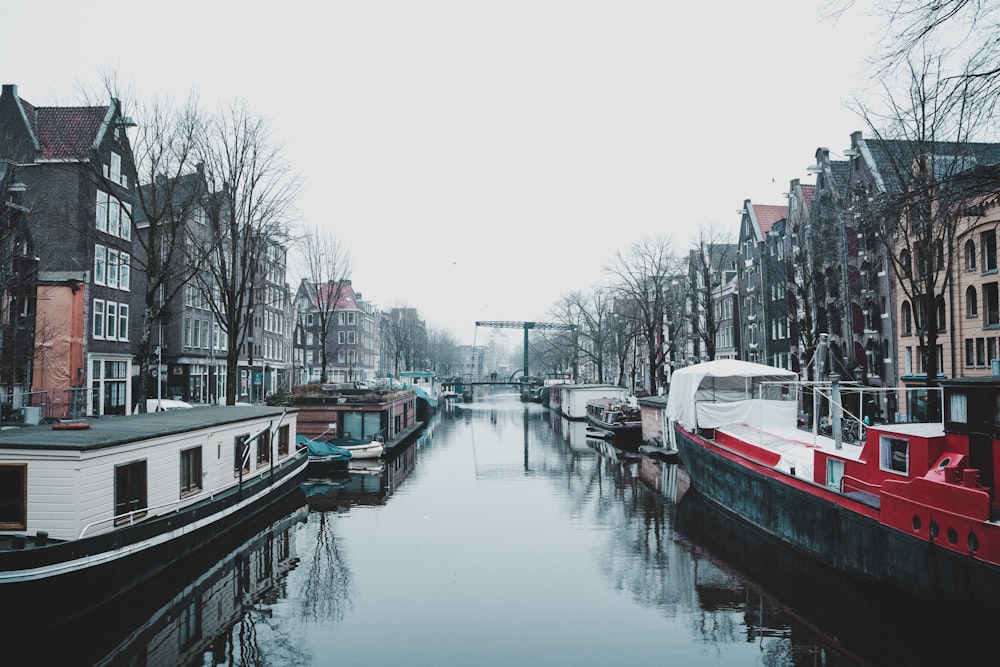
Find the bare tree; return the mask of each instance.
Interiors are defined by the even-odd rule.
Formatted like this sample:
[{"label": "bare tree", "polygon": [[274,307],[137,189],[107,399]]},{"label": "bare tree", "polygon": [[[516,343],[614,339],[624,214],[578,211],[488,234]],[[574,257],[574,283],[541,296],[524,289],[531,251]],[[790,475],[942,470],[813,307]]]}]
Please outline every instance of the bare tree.
[{"label": "bare tree", "polygon": [[578,291],[563,296],[557,304],[554,314],[557,322],[569,325],[574,325],[579,357],[580,361],[594,369],[594,381],[601,383],[605,382],[605,366],[614,341],[613,334],[615,313],[613,308],[614,304],[611,292],[605,288],[597,287],[586,293]]},{"label": "bare tree", "polygon": [[[195,162],[202,119],[193,96],[177,108],[170,100],[155,98],[148,103],[136,103],[134,115],[142,120],[123,145],[128,155],[126,162],[135,166],[136,187],[134,202],[108,200],[107,206],[131,213],[132,236],[139,248],[132,258],[134,268],[145,275],[136,358],[139,365],[138,405],[143,412],[150,393],[150,365],[156,359],[151,342],[154,327],[185,287],[203,258],[204,249],[189,243],[189,224],[196,217],[202,203],[204,180]],[[116,197],[119,190],[112,186],[104,172],[99,172],[102,190]]]},{"label": "bare tree", "polygon": [[193,276],[227,339],[226,362],[226,404],[233,405],[236,397],[238,365],[241,353],[245,349],[252,361],[253,347],[245,348],[253,331],[255,309],[267,299],[263,292],[266,251],[286,242],[300,181],[281,156],[282,146],[273,142],[268,121],[252,113],[244,103],[234,102],[208,123],[199,148],[207,186],[202,205],[206,215],[205,233],[199,241],[209,258]]},{"label": "bare tree", "polygon": [[417,365],[423,361],[423,355],[426,348],[427,333],[424,322],[420,318],[416,309],[405,306],[392,307],[384,316],[381,329],[384,347],[392,362],[393,373],[398,377],[399,373],[404,370],[418,370]]},{"label": "bare tree", "polygon": [[661,236],[636,241],[626,253],[618,250],[611,265],[605,268],[611,274],[622,291],[620,298],[633,304],[638,322],[642,330],[647,353],[649,391],[655,394],[663,376],[662,338],[665,307],[664,298],[671,277],[676,271],[677,262],[672,252],[672,244],[669,238]]},{"label": "bare tree", "polygon": [[734,271],[738,245],[733,242],[732,235],[710,225],[700,227],[693,249],[689,252],[688,267],[690,279],[682,282],[687,286],[687,290],[681,290],[690,305],[691,315],[689,322],[693,337],[704,347],[704,356],[713,361],[716,356],[716,344],[720,321],[716,313],[715,304],[718,291],[723,284],[728,271]]},{"label": "bare tree", "polygon": [[349,247],[333,230],[322,231],[313,230],[306,234],[301,243],[301,253],[306,274],[306,287],[317,322],[315,331],[320,346],[321,382],[327,383],[330,351],[328,345],[331,328],[334,323],[335,312],[339,305],[344,292],[345,282],[353,272],[353,263]]},{"label": "bare tree", "polygon": [[427,357],[429,368],[440,376],[450,375],[460,367],[458,342],[449,330],[433,327],[427,330]]}]

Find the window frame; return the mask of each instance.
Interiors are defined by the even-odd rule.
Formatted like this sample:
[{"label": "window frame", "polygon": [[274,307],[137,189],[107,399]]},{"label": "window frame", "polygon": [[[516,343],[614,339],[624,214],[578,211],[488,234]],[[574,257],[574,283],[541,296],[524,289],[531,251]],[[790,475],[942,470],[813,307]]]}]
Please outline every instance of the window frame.
[{"label": "window frame", "polygon": [[[145,516],[148,505],[148,468],[146,459],[115,465],[114,472],[114,525],[120,525],[130,522],[133,518]],[[127,483],[124,489],[119,486],[123,481]],[[136,473],[135,479],[130,473]],[[136,488],[132,488],[134,482]]]},{"label": "window frame", "polygon": [[[5,507],[15,507],[11,517],[5,517],[10,520],[3,521],[4,517],[0,516],[0,530],[27,530],[27,463],[1,463],[0,468],[0,478],[6,479],[8,473],[13,473],[10,478],[15,482],[9,488],[7,484],[0,485],[2,492],[1,504]],[[12,515],[17,513],[18,517]]]},{"label": "window frame", "polygon": [[180,451],[180,499],[202,492],[203,468],[203,459],[202,448],[200,445]]}]

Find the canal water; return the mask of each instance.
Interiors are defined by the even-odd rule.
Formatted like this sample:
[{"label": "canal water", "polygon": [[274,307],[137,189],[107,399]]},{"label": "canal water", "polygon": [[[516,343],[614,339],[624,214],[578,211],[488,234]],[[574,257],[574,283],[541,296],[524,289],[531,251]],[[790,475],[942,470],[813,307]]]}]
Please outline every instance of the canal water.
[{"label": "canal water", "polygon": [[688,665],[869,665],[966,664],[989,647],[991,619],[961,619],[892,598],[817,568],[749,531],[690,492],[681,466],[623,452],[586,436],[585,427],[510,394],[443,406],[417,441],[388,461],[340,474],[308,475],[302,495],[263,518],[255,534],[236,536],[173,570],[153,585],[73,624],[0,629],[10,664],[219,665],[586,665],[657,664]]}]

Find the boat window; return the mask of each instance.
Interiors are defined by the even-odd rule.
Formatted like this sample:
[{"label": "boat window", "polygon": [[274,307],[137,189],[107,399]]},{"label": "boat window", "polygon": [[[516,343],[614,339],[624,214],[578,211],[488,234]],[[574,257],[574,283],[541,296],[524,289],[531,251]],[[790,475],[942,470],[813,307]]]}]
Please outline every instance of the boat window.
[{"label": "boat window", "polygon": [[956,392],[951,395],[948,403],[949,421],[960,423],[967,423],[967,396],[963,393]]},{"label": "boat window", "polygon": [[180,473],[181,487],[180,489],[182,497],[201,490],[202,486],[202,449],[200,446],[185,450],[180,453],[180,464],[181,468]]},{"label": "boat window", "polygon": [[950,457],[946,457],[941,460],[941,461],[938,466],[939,469],[943,469],[948,466],[951,462],[951,458]]},{"label": "boat window", "polygon": [[114,515],[122,519],[116,519],[116,523],[129,521],[128,514],[138,512],[145,509],[148,505],[147,496],[147,469],[146,460],[115,466],[115,500]]},{"label": "boat window", "polygon": [[238,476],[241,470],[244,472],[250,472],[250,451],[247,445],[249,434],[245,434],[234,437],[234,476]]},{"label": "boat window", "polygon": [[0,466],[0,529],[7,530],[25,530],[26,526],[27,464],[5,464]]},{"label": "boat window", "polygon": [[266,466],[270,462],[271,448],[271,437],[270,430],[267,429],[257,437],[257,454],[256,459],[258,468]]},{"label": "boat window", "polygon": [[841,487],[841,483],[844,472],[844,461],[837,459],[831,458],[827,460],[827,477],[826,482],[828,486],[839,490]]},{"label": "boat window", "polygon": [[286,457],[289,453],[290,442],[289,431],[289,426],[285,425],[280,427],[279,431],[278,450],[278,458]]},{"label": "boat window", "polygon": [[880,459],[881,469],[904,474],[908,474],[908,441],[904,439],[887,436],[880,437]]}]

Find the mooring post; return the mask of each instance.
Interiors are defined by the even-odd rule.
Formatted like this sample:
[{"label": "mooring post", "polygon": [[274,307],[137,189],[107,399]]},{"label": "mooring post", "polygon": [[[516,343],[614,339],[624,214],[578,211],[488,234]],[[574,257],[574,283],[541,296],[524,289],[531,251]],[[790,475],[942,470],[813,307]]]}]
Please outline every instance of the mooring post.
[{"label": "mooring post", "polygon": [[833,436],[835,441],[835,449],[842,449],[842,437],[841,426],[842,422],[840,389],[839,384],[840,377],[839,374],[830,374],[831,385],[832,421]]}]

